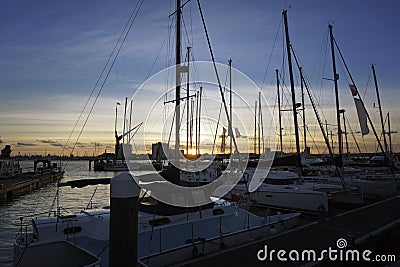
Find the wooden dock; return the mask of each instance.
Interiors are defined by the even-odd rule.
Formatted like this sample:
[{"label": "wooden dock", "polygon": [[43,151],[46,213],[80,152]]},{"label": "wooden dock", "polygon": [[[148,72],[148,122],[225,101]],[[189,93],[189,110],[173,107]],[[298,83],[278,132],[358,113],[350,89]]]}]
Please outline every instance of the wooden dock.
[{"label": "wooden dock", "polygon": [[42,173],[24,173],[13,178],[3,179],[0,180],[0,204],[6,203],[6,202],[10,201],[17,196],[19,196],[28,193],[41,187],[52,182],[58,181],[62,177],[63,173],[61,172],[51,172],[53,171],[47,172],[46,171]]},{"label": "wooden dock", "polygon": [[[392,198],[368,205],[339,215],[333,218],[319,222],[314,222],[262,240],[257,240],[247,244],[237,247],[228,248],[215,254],[202,257],[176,265],[180,266],[296,266],[300,266],[304,265],[311,266],[349,266],[356,262],[322,261],[310,262],[278,261],[276,254],[278,250],[283,249],[287,251],[296,250],[300,252],[312,249],[316,251],[318,256],[322,250],[330,248],[337,249],[337,241],[342,238],[346,240],[347,244],[343,250],[348,249],[357,249],[361,251],[368,249],[373,252],[372,257],[377,254],[396,255],[396,260],[400,260],[400,195]],[[258,260],[257,253],[264,248],[266,244],[268,248],[268,251],[275,250],[274,261],[267,260],[263,261]],[[385,266],[388,262],[380,265],[375,262],[366,266]],[[358,262],[359,266],[365,266],[367,262]]]}]

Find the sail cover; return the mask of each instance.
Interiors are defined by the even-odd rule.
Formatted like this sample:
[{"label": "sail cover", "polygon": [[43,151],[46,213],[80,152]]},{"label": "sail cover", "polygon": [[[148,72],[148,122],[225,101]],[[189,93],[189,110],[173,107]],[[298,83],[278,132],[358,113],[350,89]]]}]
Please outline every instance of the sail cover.
[{"label": "sail cover", "polygon": [[365,135],[369,133],[369,129],[367,123],[367,115],[365,110],[360,99],[356,98],[354,98],[354,100],[358,116],[362,135]]}]

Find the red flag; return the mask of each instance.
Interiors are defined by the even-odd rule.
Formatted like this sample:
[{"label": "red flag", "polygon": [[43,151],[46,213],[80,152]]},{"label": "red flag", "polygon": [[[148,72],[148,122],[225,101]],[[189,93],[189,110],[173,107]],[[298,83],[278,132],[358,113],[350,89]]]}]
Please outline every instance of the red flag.
[{"label": "red flag", "polygon": [[358,94],[358,93],[357,89],[355,85],[350,84],[349,86],[352,94],[352,96],[357,96]]}]

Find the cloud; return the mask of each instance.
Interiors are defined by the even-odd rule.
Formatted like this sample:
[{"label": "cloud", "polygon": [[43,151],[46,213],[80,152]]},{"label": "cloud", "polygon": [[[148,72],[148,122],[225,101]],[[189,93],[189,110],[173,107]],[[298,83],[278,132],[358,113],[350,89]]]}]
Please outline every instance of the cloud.
[{"label": "cloud", "polygon": [[36,140],[39,142],[47,144],[53,144],[58,143],[56,141],[52,140]]},{"label": "cloud", "polygon": [[57,143],[52,143],[49,145],[53,146],[58,147],[63,147],[63,144]]},{"label": "cloud", "polygon": [[15,146],[37,146],[37,144],[29,143],[25,143],[19,142],[15,144],[17,145]]},{"label": "cloud", "polygon": [[42,143],[51,145],[52,146],[59,147],[63,147],[64,145],[53,140],[37,140],[37,141]]},{"label": "cloud", "polygon": [[78,148],[82,148],[86,147],[86,145],[82,143],[79,142],[76,144]]}]

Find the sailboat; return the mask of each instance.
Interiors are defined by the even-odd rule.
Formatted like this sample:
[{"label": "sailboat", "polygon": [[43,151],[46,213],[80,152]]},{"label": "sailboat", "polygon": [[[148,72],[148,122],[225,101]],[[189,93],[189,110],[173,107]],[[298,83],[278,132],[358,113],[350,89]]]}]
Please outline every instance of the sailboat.
[{"label": "sailboat", "polygon": [[[138,218],[138,258],[140,263],[146,263],[152,266],[164,266],[174,264],[219,251],[223,248],[236,246],[252,240],[257,239],[292,228],[298,224],[299,213],[278,214],[264,217],[260,217],[242,209],[236,205],[222,200],[217,200],[206,207],[200,207],[192,209],[173,207],[174,212],[167,212],[164,206],[151,200],[140,204]],[[17,235],[14,245],[14,266],[109,266],[109,249],[110,209],[97,209],[95,210],[85,210],[77,214],[33,219],[29,228],[32,232],[27,232],[27,228],[21,226],[21,232]]]},{"label": "sailboat", "polygon": [[[341,129],[341,115],[342,110],[340,109],[338,91],[338,82],[339,76],[336,71],[335,52],[335,47],[339,49],[334,38],[333,34],[332,25],[329,26],[332,60],[333,72],[335,92],[336,115],[338,131],[338,154],[335,162],[335,166],[328,169],[329,173],[328,175],[325,170],[325,175],[319,175],[305,177],[305,180],[317,182],[323,182],[327,183],[360,188],[366,197],[383,198],[396,195],[397,193],[397,185],[384,181],[371,181],[365,180],[363,176],[355,176],[354,169],[347,169],[344,167],[343,160],[343,132]],[[345,66],[352,83],[350,87],[356,107],[363,136],[364,135],[369,133],[367,122],[367,118],[369,120],[374,134],[377,138],[377,133],[367,112],[363,102],[359,94],[354,81],[345,62],[341,51],[339,50],[339,54]],[[382,152],[385,153],[381,142],[377,139]],[[320,167],[319,171],[324,171]],[[329,149],[329,142],[327,142],[328,147]]]}]

